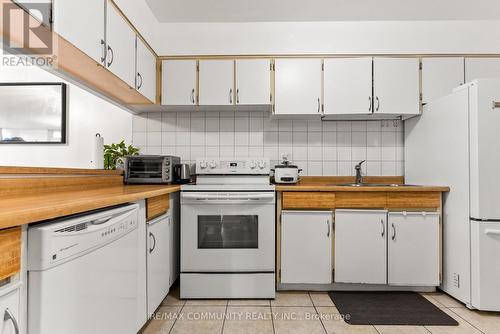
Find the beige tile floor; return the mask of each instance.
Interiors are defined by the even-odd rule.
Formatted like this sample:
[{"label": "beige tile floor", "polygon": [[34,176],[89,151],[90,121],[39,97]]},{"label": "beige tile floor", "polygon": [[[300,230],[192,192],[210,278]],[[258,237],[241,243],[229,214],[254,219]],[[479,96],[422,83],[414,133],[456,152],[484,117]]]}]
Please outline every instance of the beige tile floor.
[{"label": "beige tile floor", "polygon": [[341,318],[339,312],[327,294],[319,292],[295,292],[277,293],[275,300],[195,300],[184,301],[180,299],[178,289],[174,289],[165,299],[152,320],[143,329],[142,334],[167,334],[171,333],[188,334],[291,334],[295,333],[314,334],[427,334],[500,334],[500,313],[471,311],[462,304],[446,294],[439,292],[422,294],[430,301],[459,322],[459,326],[354,326],[346,324]]}]

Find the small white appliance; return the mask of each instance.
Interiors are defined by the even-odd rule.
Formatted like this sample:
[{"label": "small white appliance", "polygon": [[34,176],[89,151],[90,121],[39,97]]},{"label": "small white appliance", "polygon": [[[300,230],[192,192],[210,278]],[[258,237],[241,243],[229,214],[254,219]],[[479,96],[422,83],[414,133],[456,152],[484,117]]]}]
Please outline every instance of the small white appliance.
[{"label": "small white appliance", "polygon": [[299,169],[297,165],[293,165],[287,158],[285,155],[281,164],[275,166],[272,170],[274,173],[274,183],[293,184],[299,182],[299,175],[302,170],[303,169]]},{"label": "small white appliance", "polygon": [[500,131],[500,79],[480,79],[457,88],[452,94],[437,100],[427,105],[421,117],[407,120],[405,124],[405,163],[406,167],[405,178],[408,183],[445,185],[450,187],[450,192],[444,196],[443,219],[443,276],[441,289],[465,303],[469,308],[491,311],[500,311],[500,240],[500,180],[498,169],[500,162],[500,142],[498,138]]},{"label": "small white appliance", "polygon": [[148,237],[147,248],[147,295],[148,315],[152,315],[169,292],[170,284],[170,232],[172,221],[170,213],[168,213],[152,220],[147,223],[147,233]]},{"label": "small white appliance", "polygon": [[200,159],[196,161],[197,183],[181,186],[181,263],[180,292],[181,298],[275,298],[275,186],[270,184],[270,161],[266,159]]},{"label": "small white appliance", "polygon": [[140,318],[145,312],[145,300],[141,300],[139,288],[140,273],[138,258],[139,239],[138,234],[138,204],[133,204],[97,212],[34,225],[28,229],[28,332],[39,334],[80,334],[97,333],[115,334],[137,333],[143,322]]}]

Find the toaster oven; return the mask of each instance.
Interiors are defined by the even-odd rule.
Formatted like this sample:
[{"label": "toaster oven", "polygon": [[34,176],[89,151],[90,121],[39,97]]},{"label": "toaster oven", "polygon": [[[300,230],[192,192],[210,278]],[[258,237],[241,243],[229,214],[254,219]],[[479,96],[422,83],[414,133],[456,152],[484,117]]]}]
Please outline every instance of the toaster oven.
[{"label": "toaster oven", "polygon": [[163,184],[174,183],[177,178],[174,171],[174,166],[180,164],[180,158],[173,156],[149,155],[139,155],[135,156],[127,156],[125,160],[125,183],[130,184]]}]

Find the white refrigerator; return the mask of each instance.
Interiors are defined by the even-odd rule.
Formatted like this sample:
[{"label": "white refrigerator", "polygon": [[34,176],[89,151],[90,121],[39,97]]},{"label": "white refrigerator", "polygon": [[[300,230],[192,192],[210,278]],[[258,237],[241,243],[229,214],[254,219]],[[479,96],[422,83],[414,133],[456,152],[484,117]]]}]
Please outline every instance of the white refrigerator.
[{"label": "white refrigerator", "polygon": [[451,187],[450,192],[444,195],[443,210],[443,265],[442,290],[463,302],[469,307],[489,311],[500,311],[500,108],[495,108],[495,102],[500,102],[500,79],[479,79],[455,89],[452,94],[434,101],[425,106],[422,116],[405,121],[405,177],[407,184],[442,185]]}]

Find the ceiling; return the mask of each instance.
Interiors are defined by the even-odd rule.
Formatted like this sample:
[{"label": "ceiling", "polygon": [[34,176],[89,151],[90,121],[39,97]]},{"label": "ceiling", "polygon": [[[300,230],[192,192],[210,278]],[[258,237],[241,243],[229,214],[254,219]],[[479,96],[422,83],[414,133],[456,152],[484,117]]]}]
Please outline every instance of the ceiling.
[{"label": "ceiling", "polygon": [[145,0],[158,20],[163,23],[182,22],[296,22],[319,21],[361,21],[384,20],[491,20],[500,19],[500,0],[494,0]]}]

